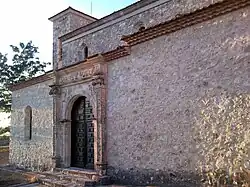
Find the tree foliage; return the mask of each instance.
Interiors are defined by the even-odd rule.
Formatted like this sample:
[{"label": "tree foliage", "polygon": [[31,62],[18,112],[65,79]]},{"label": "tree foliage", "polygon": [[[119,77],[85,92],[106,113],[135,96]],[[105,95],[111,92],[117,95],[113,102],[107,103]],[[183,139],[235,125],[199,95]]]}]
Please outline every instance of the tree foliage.
[{"label": "tree foliage", "polygon": [[1,135],[7,132],[10,132],[10,127],[9,126],[7,127],[0,127],[0,135]]},{"label": "tree foliage", "polygon": [[3,112],[10,112],[11,106],[11,93],[9,89],[8,88],[9,85],[11,85],[24,81],[28,80],[37,75],[45,72],[45,67],[51,63],[46,62],[42,62],[40,61],[38,56],[36,55],[40,52],[38,52],[38,47],[34,46],[32,42],[33,41],[31,41],[26,44],[22,43],[19,44],[19,46],[10,45],[10,48],[11,46],[13,52],[13,56],[11,60],[8,60],[8,59],[7,55],[0,52],[0,111]]}]

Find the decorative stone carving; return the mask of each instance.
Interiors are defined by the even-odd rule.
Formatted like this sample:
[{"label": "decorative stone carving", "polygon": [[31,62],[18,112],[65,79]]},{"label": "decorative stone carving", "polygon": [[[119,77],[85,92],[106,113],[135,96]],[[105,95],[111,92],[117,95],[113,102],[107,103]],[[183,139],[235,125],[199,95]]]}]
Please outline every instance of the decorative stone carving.
[{"label": "decorative stone carving", "polygon": [[52,155],[53,153],[52,161],[53,165],[52,170],[56,168],[61,166],[61,158],[59,154],[58,155],[57,146],[57,142],[59,125],[58,120],[58,103],[60,102],[59,97],[61,93],[61,89],[59,85],[58,84],[58,73],[55,71],[53,71],[53,77],[54,81],[53,85],[48,86],[51,88],[48,94],[53,96],[53,127],[52,131],[53,135],[53,144]]},{"label": "decorative stone carving", "polygon": [[97,163],[97,170],[98,170],[100,175],[103,176],[105,176],[107,172],[107,163]]},{"label": "decorative stone carving", "polygon": [[96,98],[95,95],[96,97],[96,93],[94,88],[93,83],[92,83],[88,85],[89,90],[92,97],[95,98]]},{"label": "decorative stone carving", "polygon": [[105,135],[106,129],[106,89],[105,78],[106,78],[104,74],[101,74],[94,77],[93,76],[92,85],[96,96],[97,108],[97,114],[96,118],[97,122],[97,130],[96,128],[97,134],[97,138],[96,143],[97,149],[96,154],[97,152],[97,159],[96,168],[99,173],[99,175],[103,176],[106,175],[107,166],[106,155],[106,146],[105,148],[106,140],[106,133]]},{"label": "decorative stone carving", "polygon": [[60,95],[61,92],[60,87],[59,85],[52,85],[50,86],[51,90],[49,91],[49,95],[55,95],[53,96],[57,95]]},{"label": "decorative stone carving", "polygon": [[[57,121],[56,128],[57,133],[55,133],[56,141],[55,143],[57,148],[60,147],[60,149],[55,149],[54,156],[61,155],[61,167],[69,167],[71,162],[71,147],[69,143],[71,142],[71,136],[70,132],[71,126],[71,112],[75,99],[79,96],[84,96],[88,98],[91,102],[93,108],[93,112],[95,124],[95,136],[94,143],[95,147],[94,158],[94,162],[95,168],[101,176],[106,175],[107,164],[105,151],[106,137],[105,131],[106,127],[106,85],[107,69],[107,65],[103,63],[103,56],[98,57],[92,61],[87,61],[85,64],[83,63],[68,69],[63,69],[58,71],[57,78],[58,78],[56,83],[61,86],[61,91],[59,86],[57,87],[53,87],[54,90],[50,90],[52,94],[57,93],[57,91],[60,91],[60,97],[54,97],[58,99],[55,104],[57,105],[57,111],[54,112],[57,116],[56,121]],[[81,84],[88,84],[86,85],[78,86]],[[66,107],[64,103],[68,103]]]},{"label": "decorative stone carving", "polygon": [[92,80],[92,84],[94,87],[104,85],[105,84],[104,80],[104,76],[102,75],[98,75],[100,76],[95,77],[93,81]]},{"label": "decorative stone carving", "polygon": [[72,83],[75,82],[87,79],[92,77],[92,76],[100,74],[101,70],[101,65],[99,64],[95,64],[89,68],[86,68],[86,69],[68,74],[59,78],[59,83],[62,84]]}]

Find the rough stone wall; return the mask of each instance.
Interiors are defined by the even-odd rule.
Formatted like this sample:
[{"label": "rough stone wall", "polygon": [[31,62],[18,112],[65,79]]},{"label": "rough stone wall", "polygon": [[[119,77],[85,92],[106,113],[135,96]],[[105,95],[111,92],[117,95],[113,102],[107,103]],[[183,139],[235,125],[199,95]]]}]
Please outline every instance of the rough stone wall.
[{"label": "rough stone wall", "polygon": [[197,9],[208,6],[209,4],[218,2],[220,0],[206,0],[208,1],[200,0],[186,0],[174,1],[172,0],[138,14],[117,23],[101,29],[100,30],[86,35],[76,40],[69,42],[65,42],[62,47],[63,59],[63,67],[80,61],[84,59],[79,58],[80,54],[85,52],[81,49],[83,45],[78,45],[83,43],[87,45],[89,49],[89,56],[99,53],[106,52],[116,48],[122,44],[121,39],[122,35],[128,35],[137,32],[141,23],[147,28],[174,18],[180,14],[184,14]]},{"label": "rough stone wall", "polygon": [[157,38],[131,48],[131,55],[117,60],[109,64],[108,75],[107,142],[108,173],[115,181],[126,183],[151,183],[155,184],[168,183],[176,183],[194,187],[197,176],[204,172],[214,170],[223,169],[228,172],[238,171],[249,159],[249,141],[250,134],[249,117],[250,97],[249,93],[250,85],[249,73],[250,53],[250,27],[248,23],[250,18],[250,9],[246,8],[171,34]]},{"label": "rough stone wall", "polygon": [[79,28],[92,22],[92,21],[82,17],[78,16],[74,14],[68,14],[57,20],[53,23],[53,62],[55,70],[57,67],[58,47],[58,39],[59,37],[68,33]]},{"label": "rough stone wall", "polygon": [[[20,167],[25,167],[35,169],[47,169],[51,167],[52,147],[52,138],[53,108],[52,98],[49,94],[49,85],[52,84],[52,81],[46,81],[46,82],[37,84],[32,86],[15,91],[12,94],[12,103],[11,126],[11,131],[10,154],[10,163],[16,165]],[[25,137],[24,111],[27,106],[30,106],[32,109],[32,136],[31,140],[27,140]]]},{"label": "rough stone wall", "polygon": [[85,47],[88,47],[84,41],[82,40],[76,40],[76,41],[68,43],[68,44],[63,46],[62,51],[62,62],[63,67],[74,64],[75,63],[79,62],[84,61],[86,57],[85,56],[85,50],[84,52]]}]

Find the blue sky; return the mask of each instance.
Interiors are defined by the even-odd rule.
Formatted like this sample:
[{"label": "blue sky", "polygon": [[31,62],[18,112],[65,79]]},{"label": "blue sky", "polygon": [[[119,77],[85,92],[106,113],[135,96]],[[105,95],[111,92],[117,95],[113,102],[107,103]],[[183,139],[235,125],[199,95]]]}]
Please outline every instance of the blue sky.
[{"label": "blue sky", "polygon": [[[91,14],[91,0],[2,0],[0,3],[1,10],[0,11],[0,52],[5,53],[10,53],[9,45],[12,44],[14,45],[20,42],[27,42],[32,40],[35,45],[39,47],[40,55],[40,59],[46,61],[52,61],[52,23],[47,19],[50,17],[65,9],[70,6],[87,14]],[[135,0],[92,0],[92,16],[99,18],[103,17],[113,12],[123,8],[137,1]]]}]

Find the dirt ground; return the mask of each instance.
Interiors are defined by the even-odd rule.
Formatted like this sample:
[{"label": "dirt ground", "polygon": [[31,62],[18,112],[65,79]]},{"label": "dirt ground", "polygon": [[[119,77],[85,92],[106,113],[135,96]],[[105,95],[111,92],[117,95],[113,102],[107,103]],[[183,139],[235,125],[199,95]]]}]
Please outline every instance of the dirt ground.
[{"label": "dirt ground", "polygon": [[[6,171],[4,171],[0,169],[0,187],[2,187],[17,184],[25,182],[24,178],[21,174],[13,173]],[[9,156],[9,152],[8,148],[4,147],[0,147],[0,165],[3,165],[8,164]]]},{"label": "dirt ground", "polygon": [[[6,171],[4,165],[8,164],[9,158],[9,151],[7,147],[0,147],[0,187],[6,187],[19,184],[26,184],[30,182],[26,180],[28,179],[27,178],[19,172],[16,172]],[[35,184],[34,186],[36,186]]]},{"label": "dirt ground", "polygon": [[9,151],[8,150],[6,151],[0,151],[0,165],[7,164],[8,164],[9,156]]},{"label": "dirt ground", "polygon": [[19,173],[15,173],[6,171],[0,170],[0,187],[8,186],[16,184],[25,183],[26,181],[24,177]]}]

